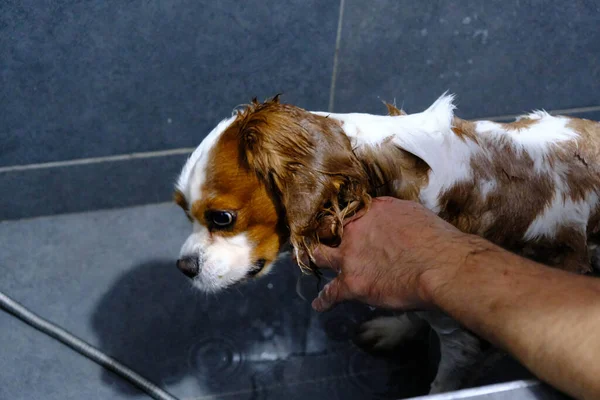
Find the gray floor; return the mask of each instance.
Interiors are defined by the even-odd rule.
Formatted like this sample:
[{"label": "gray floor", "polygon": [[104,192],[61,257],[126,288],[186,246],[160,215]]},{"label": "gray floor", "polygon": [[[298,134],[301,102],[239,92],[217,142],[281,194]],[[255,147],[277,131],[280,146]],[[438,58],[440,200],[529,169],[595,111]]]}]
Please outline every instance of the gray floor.
[{"label": "gray floor", "polygon": [[[0,222],[0,289],[26,306],[115,357],[182,399],[225,398],[229,399],[298,398],[392,398],[420,394],[425,386],[424,355],[400,357],[394,362],[370,356],[353,345],[350,339],[355,326],[372,312],[368,308],[348,304],[335,312],[318,315],[294,292],[299,271],[291,264],[282,264],[272,275],[219,296],[204,296],[192,291],[188,281],[174,266],[174,261],[189,224],[179,209],[169,203],[131,208]],[[66,399],[101,398],[122,399],[143,397],[141,393],[113,374],[5,313],[0,313],[0,399]],[[311,278],[302,278],[303,291],[310,299],[316,293],[316,282]]]}]

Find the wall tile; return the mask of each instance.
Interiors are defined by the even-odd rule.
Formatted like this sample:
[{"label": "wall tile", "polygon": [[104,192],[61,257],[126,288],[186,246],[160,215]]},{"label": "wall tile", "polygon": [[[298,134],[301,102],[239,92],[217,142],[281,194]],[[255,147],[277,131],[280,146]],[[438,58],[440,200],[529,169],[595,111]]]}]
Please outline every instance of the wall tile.
[{"label": "wall tile", "polygon": [[376,0],[372,1],[346,0],[336,90],[335,112],[386,112],[380,100],[395,101],[409,112],[422,111],[447,89],[457,94],[458,113],[465,117],[478,117],[520,113],[535,108],[553,109],[600,105],[600,31],[597,27],[600,16],[600,3],[580,0],[571,2],[532,0],[510,1],[497,0],[483,1],[441,1]]},{"label": "wall tile", "polygon": [[195,146],[219,120],[228,116],[236,105],[250,101],[253,96],[264,98],[283,91],[284,99],[311,108],[327,108],[328,102],[339,8],[339,3],[310,0],[242,2],[238,1],[174,0],[169,1],[151,0],[120,1],[114,0],[43,2],[35,0],[17,1],[0,4],[0,49],[0,86],[1,122],[0,143],[0,166],[33,163],[135,152]]},{"label": "wall tile", "polygon": [[0,220],[26,218],[46,215],[122,207],[170,201],[173,191],[174,183],[188,155],[179,155],[141,159],[81,165],[0,173],[0,193],[11,194],[0,196]]}]

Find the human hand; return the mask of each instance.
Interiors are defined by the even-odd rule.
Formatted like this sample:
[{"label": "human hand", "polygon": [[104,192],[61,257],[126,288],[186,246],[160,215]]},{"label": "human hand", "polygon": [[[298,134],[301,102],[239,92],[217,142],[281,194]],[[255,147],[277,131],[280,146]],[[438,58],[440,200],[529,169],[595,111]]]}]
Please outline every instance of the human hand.
[{"label": "human hand", "polygon": [[443,268],[447,273],[459,267],[467,257],[471,241],[468,236],[419,204],[388,197],[373,198],[369,211],[360,213],[345,224],[342,243],[336,248],[327,247],[322,245],[317,248],[314,254],[316,265],[321,268],[330,268],[338,272],[338,276],[324,287],[312,304],[313,308],[318,311],[326,311],[341,301],[356,300],[374,306],[396,309],[421,309],[433,307],[425,276]]}]

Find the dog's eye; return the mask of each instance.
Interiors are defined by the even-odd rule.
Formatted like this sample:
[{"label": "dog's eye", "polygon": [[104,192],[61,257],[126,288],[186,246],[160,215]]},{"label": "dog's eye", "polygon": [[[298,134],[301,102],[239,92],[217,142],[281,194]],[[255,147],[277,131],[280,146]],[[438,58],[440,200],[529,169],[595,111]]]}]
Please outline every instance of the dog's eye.
[{"label": "dog's eye", "polygon": [[218,228],[226,228],[231,226],[235,221],[235,216],[232,212],[226,211],[210,211],[207,216],[207,220],[214,226]]}]

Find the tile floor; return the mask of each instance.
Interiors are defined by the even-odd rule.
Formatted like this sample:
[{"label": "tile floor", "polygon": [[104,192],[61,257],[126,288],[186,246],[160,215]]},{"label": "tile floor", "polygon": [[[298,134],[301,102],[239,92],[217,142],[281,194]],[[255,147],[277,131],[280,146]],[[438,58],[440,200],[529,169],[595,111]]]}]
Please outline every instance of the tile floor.
[{"label": "tile floor", "polygon": [[[352,334],[358,323],[374,312],[357,305],[346,305],[332,313],[317,315],[296,292],[297,279],[301,278],[302,293],[311,299],[316,292],[316,281],[309,277],[302,278],[296,267],[283,263],[272,275],[217,296],[208,296],[192,291],[186,278],[175,268],[174,259],[188,229],[188,223],[178,208],[170,203],[111,210],[0,222],[1,290],[42,316],[58,324],[119,360],[182,399],[221,398],[225,399],[332,398],[356,399],[373,398],[391,399],[421,394],[427,385],[427,352],[408,351],[393,361],[371,356],[351,343]],[[0,398],[20,399],[145,398],[139,391],[113,374],[5,313],[0,315]]]}]

